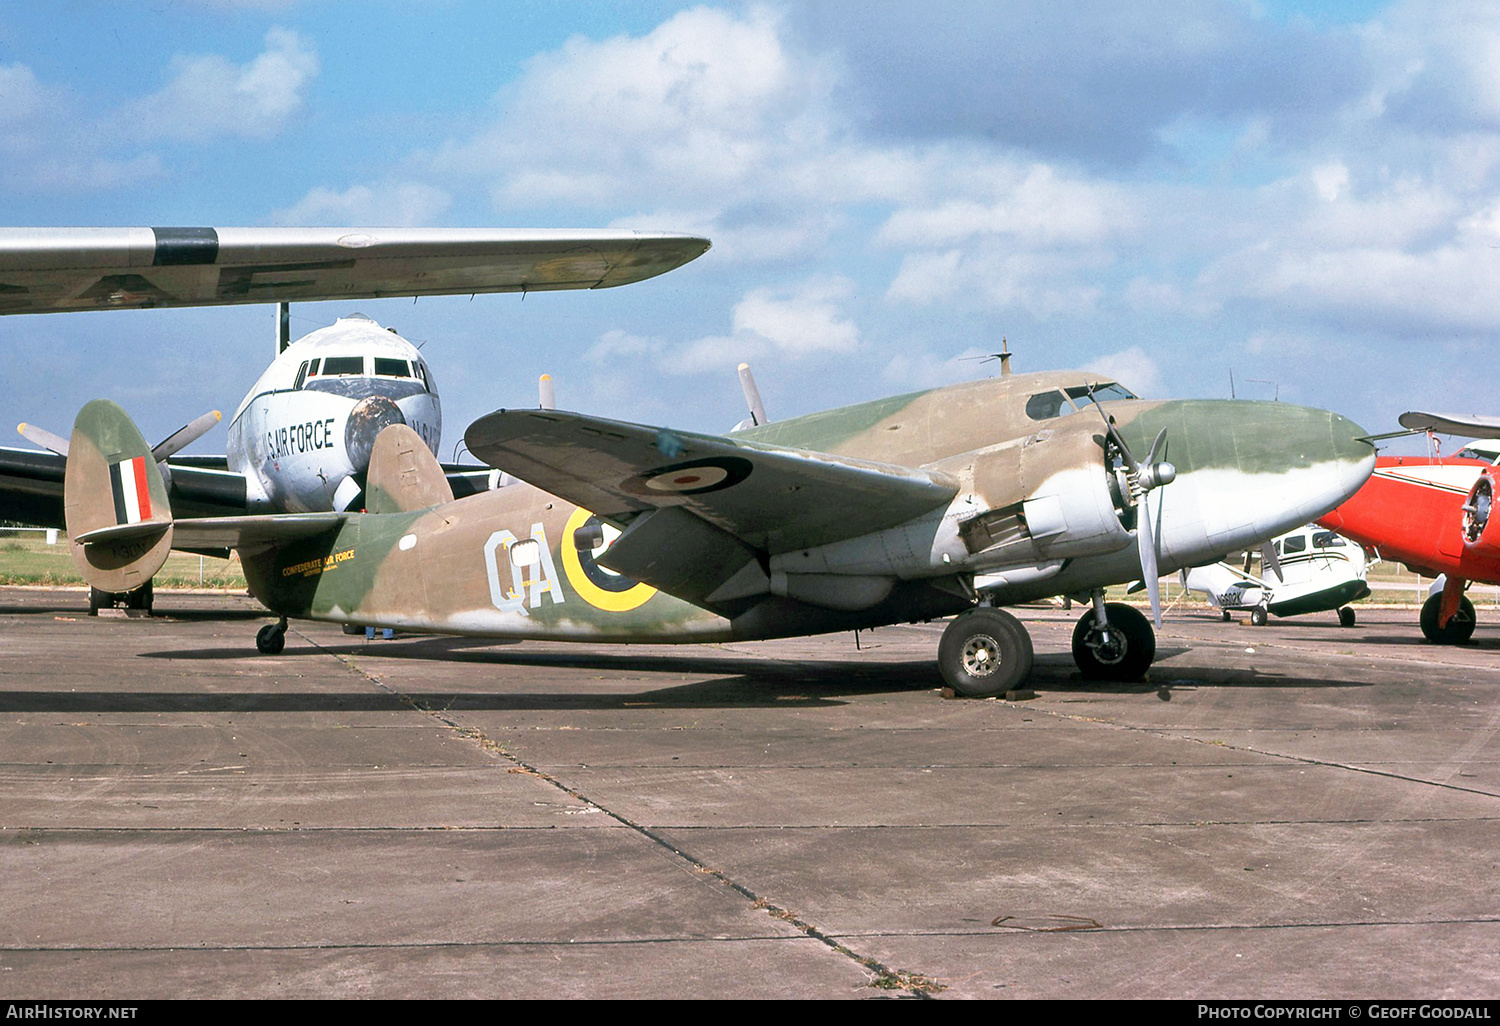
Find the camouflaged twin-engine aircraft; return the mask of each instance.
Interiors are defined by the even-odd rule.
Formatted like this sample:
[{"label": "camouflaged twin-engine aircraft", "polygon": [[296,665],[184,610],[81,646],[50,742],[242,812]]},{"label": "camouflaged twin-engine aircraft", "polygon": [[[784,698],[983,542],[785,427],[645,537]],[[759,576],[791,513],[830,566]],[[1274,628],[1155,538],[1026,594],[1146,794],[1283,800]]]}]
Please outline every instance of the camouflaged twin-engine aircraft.
[{"label": "camouflaged twin-engine aircraft", "polygon": [[282,619],[260,629],[259,650],[281,652],[288,617],[440,633],[604,643],[705,642],[800,636],[954,616],[939,645],[938,666],[954,689],[973,696],[1005,692],[1027,678],[1034,657],[1027,629],[997,606],[1063,594],[1092,600],[1073,634],[1073,656],[1087,678],[1139,679],[1154,659],[1155,635],[1147,619],[1130,606],[1103,602],[1103,587],[1144,577],[1159,627],[1158,574],[1217,560],[1314,519],[1352,495],[1371,473],[1375,450],[1358,426],[1337,414],[1269,401],[1142,401],[1118,385],[1075,373],[1010,375],[870,402],[713,436],[545,409],[497,411],[473,423],[464,437],[472,454],[521,481],[455,501],[436,460],[409,427],[388,426],[375,441],[366,488],[367,510],[173,521],[150,449],[121,408],[100,399],[79,413],[72,438],[64,501],[75,561],[92,586],[120,591],[154,573],[170,548],[238,548],[251,593]]}]

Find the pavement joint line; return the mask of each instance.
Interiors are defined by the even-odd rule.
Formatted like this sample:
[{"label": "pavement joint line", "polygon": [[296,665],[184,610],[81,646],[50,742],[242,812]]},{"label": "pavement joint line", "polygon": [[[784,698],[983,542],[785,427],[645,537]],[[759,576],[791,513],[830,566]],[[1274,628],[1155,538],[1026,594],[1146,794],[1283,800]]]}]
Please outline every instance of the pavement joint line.
[{"label": "pavement joint line", "polygon": [[890,968],[872,957],[858,954],[794,912],[776,905],[754,893],[751,889],[620,813],[600,804],[546,771],[533,767],[479,730],[464,726],[449,716],[447,707],[436,709],[423,703],[419,697],[402,692],[356,664],[352,655],[332,651],[299,632],[299,637],[328,654],[379,689],[407,703],[413,710],[435,719],[492,754],[513,763],[517,768],[611,818],[692,867],[695,872],[711,877],[749,900],[752,907],[764,911],[769,917],[785,923],[836,953],[853,961],[870,976],[867,986],[886,991],[903,991],[910,997],[925,998],[946,988],[940,983],[919,974]]},{"label": "pavement joint line", "polygon": [[[716,944],[727,940],[748,943],[783,943],[822,938],[779,935],[748,935],[733,937],[652,937],[621,939],[556,940],[552,939],[364,943],[145,945],[0,945],[0,951],[8,954],[78,952],[103,953],[150,952],[416,950],[552,947],[570,948]],[[1328,930],[1333,929],[1384,927],[1396,928],[1493,925],[1500,922],[1500,917],[1472,917],[1468,918],[1366,920],[1259,924],[1251,923],[1104,925],[1062,933],[1150,934],[1170,934]],[[987,927],[964,930],[861,931],[828,934],[828,938],[875,939],[1000,937],[1027,934],[1053,934],[1061,931]]]}]

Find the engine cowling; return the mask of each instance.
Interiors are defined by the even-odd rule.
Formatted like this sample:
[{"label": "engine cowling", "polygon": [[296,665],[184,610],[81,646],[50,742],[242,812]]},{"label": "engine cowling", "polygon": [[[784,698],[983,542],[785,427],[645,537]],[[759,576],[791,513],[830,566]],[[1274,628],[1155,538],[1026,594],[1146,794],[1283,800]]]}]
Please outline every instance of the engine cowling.
[{"label": "engine cowling", "polygon": [[863,575],[908,579],[1045,564],[1077,556],[1113,552],[1132,543],[1133,500],[1097,418],[1083,415],[1054,423],[1032,435],[952,457],[929,467],[958,478],[961,490],[948,506],[897,527],[824,546],[773,555],[770,570],[794,580],[797,575]]}]

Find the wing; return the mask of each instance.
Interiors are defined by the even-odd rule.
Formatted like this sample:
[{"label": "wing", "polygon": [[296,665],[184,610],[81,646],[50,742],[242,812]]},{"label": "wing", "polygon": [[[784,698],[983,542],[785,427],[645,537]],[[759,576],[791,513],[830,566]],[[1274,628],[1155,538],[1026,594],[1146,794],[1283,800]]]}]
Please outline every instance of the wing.
[{"label": "wing", "polygon": [[315,228],[0,228],[0,314],[120,308],[167,307],[614,287],[656,276],[691,261],[709,248],[708,240],[688,235],[620,230]]},{"label": "wing", "polygon": [[465,435],[470,452],[494,466],[627,528],[600,560],[607,566],[680,597],[711,608],[765,582],[765,557],[890,528],[947,504],[957,492],[957,482],[946,475],[906,467],[717,436],[696,434],[548,410],[499,411],[474,422]]},{"label": "wing", "polygon": [[1412,411],[1402,414],[1398,422],[1404,427],[1415,430],[1422,430],[1480,438],[1500,438],[1500,417],[1473,415],[1438,414]]}]

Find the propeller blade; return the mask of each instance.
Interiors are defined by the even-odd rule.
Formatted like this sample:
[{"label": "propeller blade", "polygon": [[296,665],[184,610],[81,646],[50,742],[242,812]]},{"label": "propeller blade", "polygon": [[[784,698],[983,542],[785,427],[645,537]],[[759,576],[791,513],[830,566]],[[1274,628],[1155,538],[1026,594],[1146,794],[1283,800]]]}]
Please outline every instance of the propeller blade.
[{"label": "propeller blade", "polygon": [[194,441],[220,422],[222,415],[220,411],[214,410],[196,419],[184,426],[153,448],[152,455],[157,462],[162,462]]},{"label": "propeller blade", "polygon": [[1262,566],[1263,571],[1269,569],[1275,576],[1278,581],[1285,581],[1279,561],[1271,541],[1267,541],[1261,546]]},{"label": "propeller blade", "polygon": [[17,430],[25,438],[41,448],[47,449],[59,455],[67,457],[69,448],[69,441],[43,428],[27,423],[20,423]]},{"label": "propeller blade", "polygon": [[1162,625],[1159,575],[1157,555],[1154,539],[1154,529],[1152,525],[1148,502],[1143,494],[1137,519],[1137,537],[1142,573],[1150,603],[1153,620],[1158,630]]},{"label": "propeller blade", "polygon": [[1159,462],[1159,458],[1164,452],[1164,442],[1167,432],[1167,428],[1163,427],[1159,432],[1151,446],[1146,463],[1149,467]]}]

